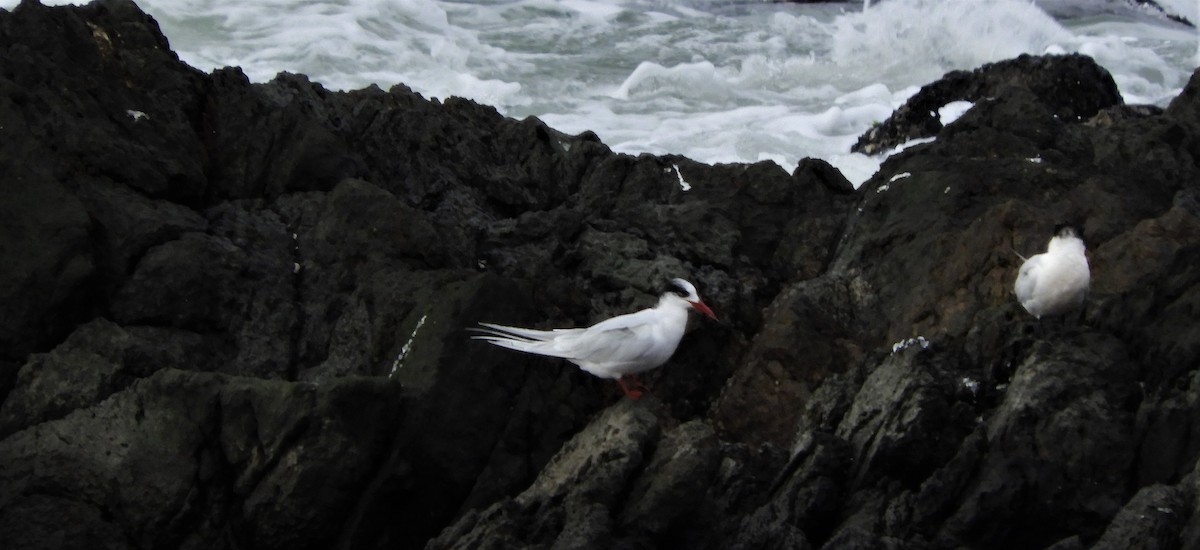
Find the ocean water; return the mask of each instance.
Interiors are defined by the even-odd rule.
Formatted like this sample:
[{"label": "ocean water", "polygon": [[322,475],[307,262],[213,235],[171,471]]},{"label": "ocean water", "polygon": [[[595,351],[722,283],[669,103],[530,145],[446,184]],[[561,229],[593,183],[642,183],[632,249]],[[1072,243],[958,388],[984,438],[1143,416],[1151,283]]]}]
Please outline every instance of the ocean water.
[{"label": "ocean water", "polygon": [[[823,158],[838,167],[857,186],[871,176],[885,157],[849,153],[859,134],[886,117],[919,87],[954,69],[966,69],[1023,54],[1080,52],[1091,56],[1112,73],[1127,103],[1167,104],[1181,89],[1200,60],[1197,31],[1121,0],[886,0],[867,7],[863,2],[807,4],[704,0],[237,0],[140,0],[139,5],[156,18],[182,60],[203,70],[239,65],[253,81],[267,82],[281,71],[304,73],[332,90],[401,83],[428,97],[462,96],[491,105],[511,117],[536,116],[558,130],[573,134],[592,129],[614,150],[627,153],[679,154],[706,163],[774,161],[789,171],[803,157]],[[1200,4],[1193,0],[1158,0],[1168,10],[1200,24]],[[0,8],[12,8],[18,0],[0,0]],[[942,116],[957,117],[968,104]]]}]

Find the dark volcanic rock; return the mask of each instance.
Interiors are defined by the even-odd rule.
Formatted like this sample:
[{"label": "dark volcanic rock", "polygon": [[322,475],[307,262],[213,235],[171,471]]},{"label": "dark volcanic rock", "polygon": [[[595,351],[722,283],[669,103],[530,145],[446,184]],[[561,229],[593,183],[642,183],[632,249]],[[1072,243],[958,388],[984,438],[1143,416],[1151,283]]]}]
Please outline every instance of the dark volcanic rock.
[{"label": "dark volcanic rock", "polygon": [[[511,499],[505,499],[480,512],[472,512],[429,544],[427,548],[512,548],[530,545],[549,545],[574,548],[610,548],[619,545],[611,510],[620,509],[623,499],[640,471],[654,472],[646,466],[660,437],[661,425],[647,404],[626,400],[608,409],[564,446],[528,489]],[[658,479],[660,493],[680,484],[692,485],[701,480],[674,475],[671,480]],[[685,489],[658,503],[676,506],[688,504]],[[645,498],[649,496],[644,488],[634,494]],[[695,474],[696,464],[685,473]]]},{"label": "dark volcanic rock", "polygon": [[[533,119],[515,121],[467,100],[428,101],[402,86],[333,93],[297,74],[253,85],[235,68],[204,75],[180,63],[153,21],[128,1],[108,0],[81,7],[48,8],[27,0],[0,20],[0,253],[0,541],[20,548],[541,548],[1193,548],[1200,535],[1200,322],[1200,71],[1168,109],[1121,106],[1111,78],[1085,57],[1027,57],[949,76],[922,91],[876,134],[875,148],[925,134],[938,139],[894,156],[858,191],[823,160],[806,159],[790,174],[772,164],[705,166],[683,158],[615,155],[591,135],[566,136]],[[652,304],[663,280],[678,275],[694,281],[723,322],[696,322],[670,363],[644,377],[653,395],[637,402],[565,362],[511,353],[471,342],[466,329],[481,321],[549,326],[581,325]],[[1019,257],[1039,251],[1059,220],[1082,226],[1094,274],[1086,311],[1064,323],[1033,321],[1010,296]],[[972,99],[976,106],[947,128],[929,126],[934,110],[953,99]]]},{"label": "dark volcanic rock", "polygon": [[[507,548],[542,546],[598,549],[653,546],[656,540],[674,540],[697,528],[691,516],[702,504],[710,483],[716,476],[721,454],[716,436],[706,424],[696,419],[662,434],[663,426],[651,408],[657,403],[652,398],[640,403],[626,400],[608,409],[565,445],[527,490],[481,511],[470,513],[430,543],[427,548]],[[613,510],[623,510],[619,517],[613,517]]]},{"label": "dark volcanic rock", "polygon": [[[109,460],[133,479],[173,453],[190,458],[154,475],[166,488],[100,485],[86,495],[42,490],[42,485],[108,478],[88,464],[104,455],[89,447],[41,469],[35,484],[28,469],[8,470],[0,503],[0,524],[19,541],[35,541],[56,523],[29,519],[50,505],[78,511],[79,538],[131,532],[119,545],[313,546],[419,546],[459,514],[524,489],[561,445],[618,395],[612,386],[562,364],[470,344],[463,329],[480,321],[580,324],[650,304],[665,277],[688,276],[728,323],[698,326],[673,364],[647,380],[675,416],[697,429],[761,319],[761,310],[785,281],[818,276],[830,258],[854,191],[833,168],[812,159],[791,175],[772,165],[707,167],[684,159],[616,156],[590,136],[565,137],[533,119],[517,122],[468,101],[429,102],[403,87],[332,94],[301,76],[283,75],[268,85],[251,85],[235,68],[204,75],[179,63],[154,23],[129,2],[109,1],[78,8],[47,8],[30,1],[0,17],[4,129],[12,135],[0,150],[5,208],[3,330],[5,376],[0,432],[23,461],[47,445],[38,431],[54,423],[64,430],[95,431],[75,418],[101,406],[131,407],[147,391],[164,400],[200,392],[156,413],[186,444]],[[254,400],[247,406],[211,408],[222,400],[189,383],[144,385],[166,369],[207,374],[205,387],[271,382],[281,396],[365,377],[363,403],[377,402],[389,412],[376,420],[332,425],[330,436],[373,440],[367,467],[329,476],[331,493],[295,478],[297,438],[268,429],[285,440],[265,446],[247,414],[294,415],[290,400]],[[665,500],[684,503],[704,486],[646,480],[630,522]],[[715,468],[717,439],[709,435],[670,444],[705,457],[682,471]],[[652,462],[670,480],[680,464],[665,456]],[[305,467],[342,469],[338,459],[313,457]],[[192,495],[182,500],[151,500],[139,491]],[[114,513],[129,506],[156,510],[163,517]],[[648,534],[673,528],[672,520],[661,518],[646,525]],[[106,427],[126,438],[137,422]],[[245,460],[254,460],[254,474],[239,473]],[[227,442],[202,453],[211,438]]]},{"label": "dark volcanic rock", "polygon": [[[1008,88],[1022,88],[1037,96],[1041,104],[1059,119],[1073,121],[1089,118],[1101,110],[1121,103],[1121,97],[1111,76],[1088,57],[1073,54],[1062,56],[1035,56],[1023,55],[1015,59],[988,64],[972,71],[952,71],[937,81],[923,87],[884,122],[874,127],[859,138],[851,151],[869,154],[881,153],[907,141],[937,135],[942,128],[938,112],[943,106],[955,101],[975,102],[1011,93]],[[1021,124],[1016,124],[1006,130],[1022,131]]]},{"label": "dark volcanic rock", "polygon": [[[61,526],[72,525],[69,536],[120,533],[120,538],[88,541],[122,547],[245,545],[256,547],[292,547],[318,540],[332,541],[339,526],[319,519],[329,511],[351,506],[379,458],[391,443],[391,435],[370,427],[376,422],[396,419],[398,401],[390,396],[399,389],[385,379],[345,378],[321,387],[164,369],[134,383],[126,391],[57,419],[19,432],[0,442],[0,457],[7,466],[0,475],[5,506],[0,525],[6,539],[28,549],[53,545]],[[61,511],[52,523],[40,518],[47,506]],[[223,522],[239,523],[243,527],[231,534]],[[330,462],[339,464],[336,472],[326,470]],[[67,539],[68,546],[83,541]]]}]

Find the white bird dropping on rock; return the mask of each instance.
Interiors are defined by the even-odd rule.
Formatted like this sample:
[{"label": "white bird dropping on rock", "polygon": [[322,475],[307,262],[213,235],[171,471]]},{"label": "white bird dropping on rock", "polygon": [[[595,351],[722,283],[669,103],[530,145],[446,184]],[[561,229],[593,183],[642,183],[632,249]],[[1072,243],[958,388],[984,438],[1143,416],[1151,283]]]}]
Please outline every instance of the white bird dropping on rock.
[{"label": "white bird dropping on rock", "polygon": [[1018,300],[1028,312],[1038,318],[1063,314],[1082,307],[1090,285],[1090,271],[1085,252],[1085,246],[1077,231],[1073,227],[1060,225],[1056,227],[1054,235],[1049,241],[1046,252],[1028,258],[1021,267],[1014,288]]},{"label": "white bird dropping on rock", "polygon": [[[501,347],[527,353],[567,359],[589,373],[599,377],[617,380],[625,394],[634,400],[641,397],[643,388],[634,378],[635,374],[659,367],[669,359],[676,349],[685,331],[688,311],[695,310],[715,320],[715,314],[699,297],[694,286],[685,279],[672,279],[669,290],[662,294],[655,307],[611,318],[586,328],[539,330],[482,323],[483,329],[475,329],[485,334],[472,337]],[[626,376],[633,378],[633,389],[625,383]]]}]

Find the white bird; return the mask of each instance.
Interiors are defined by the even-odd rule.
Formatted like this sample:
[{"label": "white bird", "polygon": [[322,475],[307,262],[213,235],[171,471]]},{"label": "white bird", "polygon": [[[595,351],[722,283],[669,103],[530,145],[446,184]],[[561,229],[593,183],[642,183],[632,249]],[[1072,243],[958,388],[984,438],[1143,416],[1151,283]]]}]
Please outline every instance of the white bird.
[{"label": "white bird", "polygon": [[1059,226],[1050,240],[1045,253],[1035,255],[1025,260],[1020,269],[1014,288],[1018,300],[1028,312],[1038,318],[1063,314],[1082,307],[1090,286],[1090,271],[1085,252],[1085,245],[1076,230],[1068,226]]},{"label": "white bird", "polygon": [[585,371],[598,377],[617,380],[625,394],[634,399],[640,398],[642,393],[635,378],[633,390],[626,384],[625,377],[659,367],[669,359],[676,349],[685,331],[689,310],[695,310],[715,320],[715,314],[699,297],[694,286],[686,280],[675,278],[667,292],[663,293],[655,307],[611,318],[585,328],[540,330],[481,323],[484,329],[475,329],[485,334],[472,337],[504,348],[534,354],[567,359]]}]

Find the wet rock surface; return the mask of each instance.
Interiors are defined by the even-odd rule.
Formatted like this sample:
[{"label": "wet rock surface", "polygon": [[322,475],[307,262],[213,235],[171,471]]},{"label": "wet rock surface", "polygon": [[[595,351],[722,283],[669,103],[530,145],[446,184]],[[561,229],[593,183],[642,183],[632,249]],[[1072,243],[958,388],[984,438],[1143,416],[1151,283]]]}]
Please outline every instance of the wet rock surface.
[{"label": "wet rock surface", "polygon": [[[0,17],[0,293],[0,540],[20,548],[1093,548],[1194,548],[1200,534],[1200,323],[1200,72],[1166,110],[1123,106],[1109,77],[1084,57],[1033,57],[950,75],[926,88],[884,133],[909,139],[930,121],[913,115],[940,101],[969,98],[975,105],[928,143],[895,155],[858,191],[824,161],[806,158],[791,174],[772,164],[705,166],[684,158],[614,155],[594,135],[566,136],[533,119],[517,121],[461,98],[430,101],[401,86],[334,93],[296,74],[253,85],[235,68],[203,74],[180,63],[153,20],[125,1],[53,9],[29,1]],[[644,377],[652,395],[636,402],[566,362],[511,353],[473,343],[465,329],[479,322],[575,327],[652,304],[665,278],[691,279],[723,322],[696,321],[670,363]],[[1086,309],[1070,319],[1035,321],[1010,295],[1020,258],[1041,251],[1056,222],[1081,225],[1094,275]]]},{"label": "wet rock surface", "polygon": [[[869,154],[881,153],[912,140],[934,137],[943,127],[940,111],[953,102],[976,102],[1014,93],[1011,87],[1035,95],[1041,107],[1049,110],[1055,117],[1069,121],[1078,121],[1092,117],[1100,110],[1120,104],[1121,98],[1113,78],[1089,57],[1075,54],[1059,56],[1035,56],[1023,55],[1017,58],[988,64],[971,71],[952,71],[937,81],[921,88],[887,119],[861,136],[851,151]],[[1009,131],[1029,131],[1016,126]]]}]

